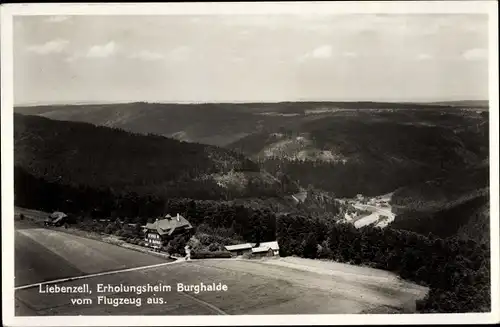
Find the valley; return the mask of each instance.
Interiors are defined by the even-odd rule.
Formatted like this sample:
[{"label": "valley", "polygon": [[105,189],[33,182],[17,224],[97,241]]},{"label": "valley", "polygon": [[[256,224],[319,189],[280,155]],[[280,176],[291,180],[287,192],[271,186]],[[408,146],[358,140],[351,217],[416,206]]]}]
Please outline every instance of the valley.
[{"label": "valley", "polygon": [[[97,186],[104,192],[110,185],[113,192],[130,189],[139,194],[152,194],[154,199],[166,195],[165,186],[172,185],[169,196],[199,199],[220,199],[253,202],[258,198],[285,212],[295,211],[290,200],[284,200],[298,191],[312,188],[325,195],[335,207],[335,199],[350,198],[357,209],[374,212],[361,219],[344,218],[359,227],[370,224],[387,227],[402,208],[398,201],[385,201],[386,210],[354,202],[358,193],[370,199],[396,191],[397,199],[403,190],[482,163],[488,156],[488,118],[485,104],[465,102],[415,104],[377,103],[313,103],[183,104],[128,103],[127,104],[19,107],[14,110],[19,113],[36,115],[62,121],[44,120],[18,115],[16,133],[21,133],[17,159],[19,174],[45,179],[66,178],[74,184],[79,184],[75,171],[84,173],[82,181],[93,188]],[[28,124],[48,124],[40,132],[61,129],[62,133],[73,133],[89,134],[94,128],[105,139],[107,134],[124,139],[121,143],[98,144],[85,140],[82,147],[98,145],[93,151],[102,151],[101,158],[106,158],[108,149],[123,156],[115,161],[80,158],[87,150],[64,146],[43,154],[38,149],[36,155],[46,156],[48,161],[53,154],[70,161],[71,171],[59,171],[59,177],[51,173],[42,161],[23,156],[36,154],[30,148],[44,149],[40,140],[51,143],[64,135],[59,133],[28,135],[38,130]],[[193,148],[186,153],[173,156],[185,161],[174,164],[171,175],[167,176],[160,166],[147,157],[159,156],[162,142],[166,147]],[[85,176],[86,168],[75,166],[71,163],[99,164],[100,170],[116,172],[115,176],[107,174],[104,181],[93,169],[92,175]],[[147,146],[137,150],[116,146],[128,144],[124,136],[141,142],[148,142]],[[81,123],[67,131],[68,121],[89,122],[96,125],[113,127],[114,133]],[[145,164],[148,168],[148,176],[138,177],[146,173],[129,171],[134,167],[141,169]],[[185,140],[177,144],[173,140],[157,138],[154,134]],[[140,134],[128,135],[120,129],[147,134],[142,141]],[[207,138],[225,138],[225,143],[210,142]],[[473,176],[464,183],[464,188],[475,183]],[[27,161],[38,166],[26,170]],[[119,170],[126,167],[128,172],[124,174]],[[431,205],[435,199],[424,200]],[[191,158],[186,157],[187,153],[195,155]],[[220,145],[224,148],[200,143]]]},{"label": "valley", "polygon": [[[445,311],[452,312],[476,305],[482,311],[489,303],[476,300],[485,294],[485,288],[473,296],[445,302],[433,300],[441,295],[441,289],[436,288],[450,269],[457,269],[459,278],[443,285],[447,289],[471,284],[484,285],[488,272],[485,267],[489,240],[488,177],[488,108],[472,108],[446,104],[308,103],[190,105],[131,103],[132,104],[32,107],[16,108],[14,132],[15,146],[15,193],[17,206],[49,212],[64,211],[76,216],[76,229],[124,237],[135,244],[142,241],[138,231],[125,229],[118,220],[143,225],[166,213],[183,213],[194,226],[195,232],[189,241],[199,251],[222,253],[226,245],[276,240],[280,245],[281,265],[294,266],[286,259],[292,256],[341,262],[386,270],[412,282],[430,287],[429,295],[415,306],[419,312]],[[170,250],[182,252],[184,239],[177,238]],[[21,231],[19,238],[28,245],[37,234],[33,230],[28,238]],[[358,312],[371,312],[372,308],[350,304]],[[467,262],[471,246],[479,254]],[[60,274],[76,273],[80,268],[69,268]],[[441,261],[449,256],[454,268]],[[225,308],[223,312],[243,312],[238,309]],[[244,263],[245,269],[252,269],[254,263]],[[270,261],[263,270],[272,270]],[[215,268],[223,271],[230,268],[222,266]],[[106,219],[106,224],[95,223]]]}]

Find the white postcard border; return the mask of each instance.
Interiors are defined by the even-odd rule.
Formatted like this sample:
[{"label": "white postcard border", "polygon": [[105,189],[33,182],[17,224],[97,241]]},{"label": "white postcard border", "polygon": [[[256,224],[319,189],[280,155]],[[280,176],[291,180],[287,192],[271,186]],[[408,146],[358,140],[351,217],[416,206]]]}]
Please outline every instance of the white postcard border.
[{"label": "white postcard border", "polygon": [[[499,322],[499,246],[499,182],[498,95],[498,7],[496,1],[422,1],[366,2],[339,2],[223,3],[177,3],[163,4],[157,3],[133,4],[22,4],[2,5],[1,10],[1,111],[2,133],[1,139],[2,213],[2,271],[3,323],[7,326],[94,326],[105,325],[109,326],[196,325],[283,325],[306,324],[310,325],[365,324],[451,324],[490,323]],[[98,316],[14,317],[14,272],[13,169],[13,53],[12,16],[17,15],[166,15],[299,14],[312,15],[362,13],[410,14],[423,13],[462,13],[467,14],[480,13],[489,15],[489,48],[490,138],[490,198],[492,311],[491,313],[445,314],[360,315],[356,314],[322,315],[269,315],[235,316]]]}]

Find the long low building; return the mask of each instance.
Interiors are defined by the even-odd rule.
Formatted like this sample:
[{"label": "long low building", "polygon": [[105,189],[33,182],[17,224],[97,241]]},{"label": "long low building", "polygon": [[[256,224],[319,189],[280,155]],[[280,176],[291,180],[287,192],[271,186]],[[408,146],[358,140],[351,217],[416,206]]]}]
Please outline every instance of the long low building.
[{"label": "long low building", "polygon": [[252,252],[252,248],[257,244],[255,243],[244,243],[242,244],[241,244],[225,246],[225,249],[230,252],[231,252],[232,255],[237,256],[242,255],[246,253],[250,253]]},{"label": "long low building", "polygon": [[262,255],[273,256],[278,256],[279,254],[279,246],[276,240],[271,242],[266,242],[260,243],[258,247],[256,247],[252,248],[252,253],[255,254],[262,256]]},{"label": "long low building", "polygon": [[247,243],[232,245],[225,246],[225,249],[230,252],[234,256],[239,256],[248,253],[255,257],[272,256],[279,256],[279,246],[276,240],[271,242],[251,243]]}]

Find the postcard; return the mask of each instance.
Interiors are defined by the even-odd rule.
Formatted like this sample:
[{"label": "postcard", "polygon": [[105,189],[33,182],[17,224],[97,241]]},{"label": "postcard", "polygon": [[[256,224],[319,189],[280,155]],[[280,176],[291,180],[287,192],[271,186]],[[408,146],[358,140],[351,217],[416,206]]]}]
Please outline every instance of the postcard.
[{"label": "postcard", "polygon": [[7,326],[314,325],[493,323],[499,321],[498,122],[498,3],[491,1],[375,2],[335,2],[87,4],[13,4],[1,6],[3,323]]}]

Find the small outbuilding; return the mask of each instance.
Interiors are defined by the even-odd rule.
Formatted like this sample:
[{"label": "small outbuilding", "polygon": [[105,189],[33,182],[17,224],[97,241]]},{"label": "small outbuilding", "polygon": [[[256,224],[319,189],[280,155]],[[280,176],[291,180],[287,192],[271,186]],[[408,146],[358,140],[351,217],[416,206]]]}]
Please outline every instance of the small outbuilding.
[{"label": "small outbuilding", "polygon": [[252,253],[257,256],[264,256],[261,254],[266,253],[265,256],[278,256],[279,254],[279,246],[277,242],[278,241],[273,241],[269,242],[262,242],[252,249]]}]

